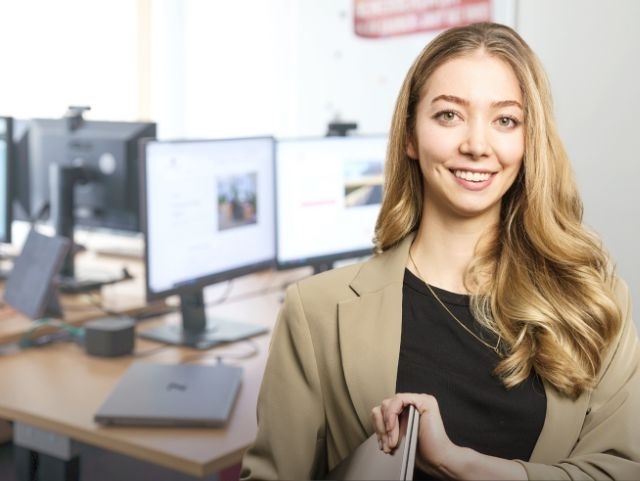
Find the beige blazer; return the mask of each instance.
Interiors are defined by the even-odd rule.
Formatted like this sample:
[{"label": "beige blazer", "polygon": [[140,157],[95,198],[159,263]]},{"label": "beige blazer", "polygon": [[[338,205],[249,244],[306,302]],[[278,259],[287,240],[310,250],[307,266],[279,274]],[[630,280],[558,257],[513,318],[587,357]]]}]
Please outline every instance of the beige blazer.
[{"label": "beige blazer", "polygon": [[[373,407],[394,393],[400,346],[403,278],[412,235],[395,248],[361,263],[332,270],[306,279],[289,287],[275,326],[257,408],[258,432],[255,442],[245,453],[241,477],[245,479],[319,479],[373,432],[370,414]],[[640,479],[640,354],[626,286],[620,281],[618,292],[625,323],[621,336],[607,357],[597,387],[574,401],[562,396],[546,384],[547,410],[544,425],[530,460],[522,463],[530,479]]]}]

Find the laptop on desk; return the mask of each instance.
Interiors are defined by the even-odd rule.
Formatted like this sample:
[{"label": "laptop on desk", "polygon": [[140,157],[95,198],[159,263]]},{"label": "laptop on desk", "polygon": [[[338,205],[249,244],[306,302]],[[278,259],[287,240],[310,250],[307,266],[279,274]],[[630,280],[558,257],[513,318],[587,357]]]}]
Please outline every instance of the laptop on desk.
[{"label": "laptop on desk", "polygon": [[146,426],[181,426],[224,427],[230,418],[240,388],[243,372],[241,367],[219,363],[215,365],[183,364],[165,364],[145,362],[133,362],[123,374],[114,388],[94,415],[94,420],[100,424],[113,425]]}]

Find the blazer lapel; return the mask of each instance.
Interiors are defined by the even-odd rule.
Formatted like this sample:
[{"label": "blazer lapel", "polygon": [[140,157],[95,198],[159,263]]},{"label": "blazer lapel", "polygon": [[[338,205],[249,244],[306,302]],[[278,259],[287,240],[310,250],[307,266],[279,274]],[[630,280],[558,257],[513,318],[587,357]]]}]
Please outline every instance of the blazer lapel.
[{"label": "blazer lapel", "polygon": [[408,250],[414,235],[410,235],[395,248],[366,262],[350,286],[358,297],[339,303],[338,311],[339,346],[345,378],[351,399],[365,432],[371,432],[372,428],[370,416],[371,409],[385,398],[394,394],[395,390],[402,324],[402,288]]}]

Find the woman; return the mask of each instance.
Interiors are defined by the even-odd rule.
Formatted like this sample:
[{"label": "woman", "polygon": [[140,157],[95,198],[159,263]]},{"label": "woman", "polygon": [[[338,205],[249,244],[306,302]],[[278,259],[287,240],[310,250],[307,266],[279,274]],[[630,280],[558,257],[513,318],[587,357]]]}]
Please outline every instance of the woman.
[{"label": "woman", "polygon": [[243,478],[301,479],[322,477],[374,431],[385,453],[396,447],[398,415],[407,404],[417,405],[420,416],[415,478],[496,479],[640,479],[640,381],[638,344],[626,286],[615,277],[610,260],[597,238],[582,225],[582,206],[568,160],[553,122],[550,90],[539,60],[516,32],[505,26],[485,23],[447,30],[430,43],[414,62],[400,91],[392,121],[385,178],[385,193],[375,232],[375,255],[369,260],[309,278],[289,288],[275,328],[258,405],[258,436],[243,460]]}]

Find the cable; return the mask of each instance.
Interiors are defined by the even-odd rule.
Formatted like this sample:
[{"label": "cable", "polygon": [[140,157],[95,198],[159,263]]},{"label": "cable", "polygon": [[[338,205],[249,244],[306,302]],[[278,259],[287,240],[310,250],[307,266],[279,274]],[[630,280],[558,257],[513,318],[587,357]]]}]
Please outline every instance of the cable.
[{"label": "cable", "polygon": [[156,346],[148,349],[142,350],[135,350],[132,354],[133,357],[143,357],[147,356],[152,355],[157,352],[159,352],[167,349],[174,346],[168,345],[159,345],[161,346]]},{"label": "cable", "polygon": [[[49,344],[58,341],[66,341],[71,340],[79,343],[83,343],[85,331],[84,328],[75,326],[58,319],[48,318],[43,318],[34,321],[32,326],[22,337],[19,343],[21,349],[27,349],[33,347],[37,347]],[[42,334],[39,333],[48,328],[54,328],[54,332],[48,331]]]},{"label": "cable", "polygon": [[273,272],[266,281],[264,286],[258,289],[233,296],[228,295],[230,288],[228,288],[226,293],[218,299],[214,301],[207,302],[206,305],[209,306],[217,305],[226,302],[233,302],[263,295],[273,292],[284,291],[288,285],[301,279],[307,277],[306,275],[291,281],[284,282],[277,285],[270,285],[273,277]]},{"label": "cable", "polygon": [[231,279],[227,281],[227,284],[226,289],[219,298],[213,301],[205,303],[209,306],[223,304],[228,299],[229,295],[232,290],[233,286],[233,279]]}]

